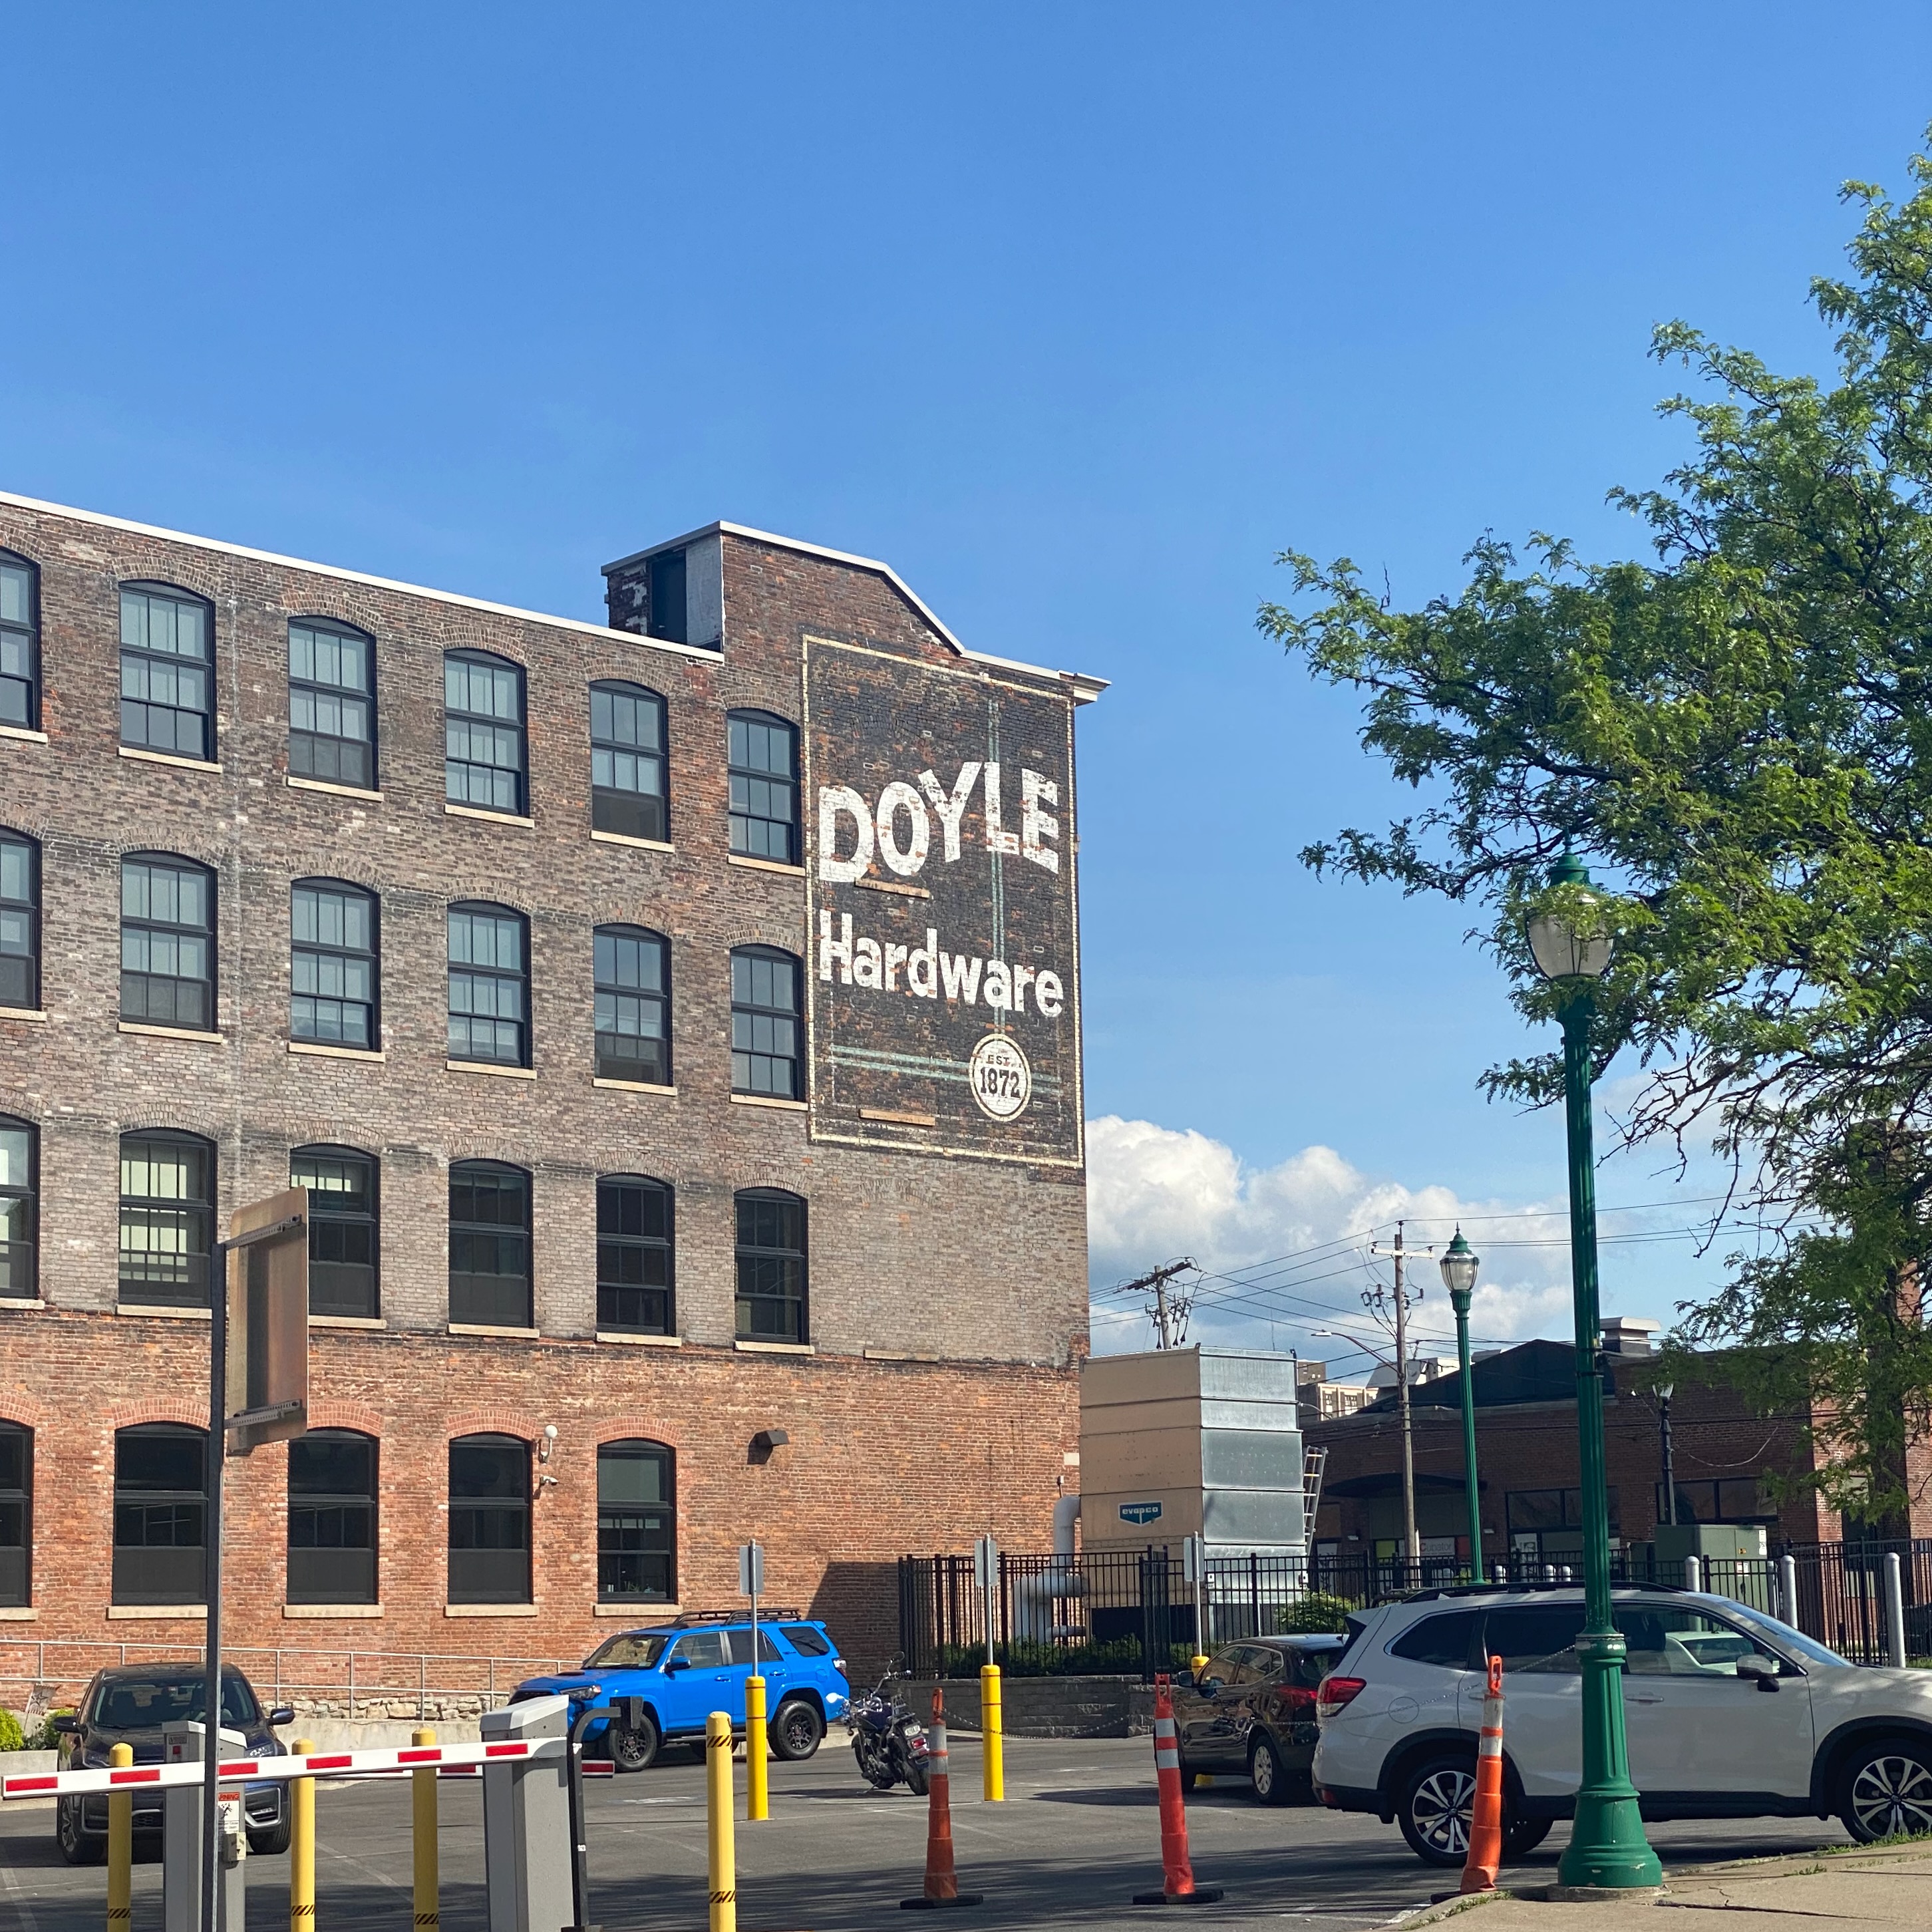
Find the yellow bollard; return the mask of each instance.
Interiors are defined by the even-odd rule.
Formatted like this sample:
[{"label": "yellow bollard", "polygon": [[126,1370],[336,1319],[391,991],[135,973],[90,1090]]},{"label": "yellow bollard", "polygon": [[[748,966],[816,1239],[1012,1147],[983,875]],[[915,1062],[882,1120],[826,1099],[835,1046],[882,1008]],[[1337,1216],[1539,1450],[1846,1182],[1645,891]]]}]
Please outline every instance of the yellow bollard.
[{"label": "yellow bollard", "polygon": [[[131,1920],[131,1874],[133,1798],[131,1792],[120,1792],[109,1796],[107,1846],[108,1872],[107,1932],[130,1932]],[[122,1742],[110,1748],[110,1766],[119,1768],[134,1763],[132,1747]]]},{"label": "yellow bollard", "polygon": [[[412,1772],[413,1847],[413,1906],[416,1932],[440,1932],[437,1772],[432,1765]],[[421,1728],[412,1732],[412,1744],[418,1748],[434,1747],[437,1741],[434,1729]]]},{"label": "yellow bollard", "polygon": [[747,1790],[747,1821],[766,1820],[769,1816],[766,1683],[762,1676],[753,1675],[747,1678],[746,1760],[748,1771]]},{"label": "yellow bollard", "polygon": [[710,1902],[709,1932],[737,1932],[735,1893],[735,1850],[731,1761],[733,1735],[730,1719],[724,1712],[712,1712],[707,1717],[706,1737]]},{"label": "yellow bollard", "polygon": [[1000,1667],[989,1664],[981,1668],[981,1710],[982,1742],[982,1798],[986,1802],[1004,1802],[1003,1696]]},{"label": "yellow bollard", "polygon": [[[313,1777],[288,1780],[287,1796],[291,1812],[290,1932],[314,1932],[315,1793]],[[292,1755],[308,1756],[318,1749],[312,1741],[298,1738],[291,1748]]]}]

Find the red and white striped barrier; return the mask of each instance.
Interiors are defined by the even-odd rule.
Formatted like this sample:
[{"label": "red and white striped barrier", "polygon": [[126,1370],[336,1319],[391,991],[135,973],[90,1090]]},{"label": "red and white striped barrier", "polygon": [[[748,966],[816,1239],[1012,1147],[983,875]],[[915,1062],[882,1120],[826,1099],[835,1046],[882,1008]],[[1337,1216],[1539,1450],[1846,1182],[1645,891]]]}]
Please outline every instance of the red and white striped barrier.
[{"label": "red and white striped barrier", "polygon": [[[218,1768],[220,1778],[263,1782],[323,1775],[342,1778],[408,1772],[433,1766],[443,1775],[474,1776],[490,1763],[562,1755],[568,1748],[562,1738],[308,1754],[223,1761]],[[0,1779],[0,1801],[95,1793],[131,1787],[199,1784],[206,1775],[203,1764],[192,1761],[22,1774]],[[616,1769],[612,1762],[586,1758],[580,1768],[586,1775],[609,1775]]]}]

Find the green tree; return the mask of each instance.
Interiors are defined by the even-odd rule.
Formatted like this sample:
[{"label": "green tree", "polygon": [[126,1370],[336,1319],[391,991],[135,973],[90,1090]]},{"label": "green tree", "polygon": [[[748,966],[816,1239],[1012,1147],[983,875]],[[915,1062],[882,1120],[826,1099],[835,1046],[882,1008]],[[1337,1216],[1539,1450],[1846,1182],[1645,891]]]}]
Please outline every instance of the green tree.
[{"label": "green tree", "polygon": [[[1769,1401],[1801,1390],[1819,1404],[1832,1498],[1882,1516],[1904,1504],[1900,1432],[1932,1393],[1916,1292],[1932,1246],[1932,163],[1918,156],[1902,202],[1864,183],[1844,190],[1863,212],[1845,278],[1814,282],[1814,303],[1835,335],[1836,380],[1784,375],[1678,322],[1655,332],[1654,352],[1692,369],[1708,387],[1662,405],[1692,431],[1693,454],[1654,490],[1612,493],[1649,527],[1655,560],[1588,566],[1561,539],[1532,537],[1527,562],[1491,536],[1472,549],[1463,590],[1408,611],[1374,597],[1353,564],[1286,553],[1294,596],[1262,608],[1260,625],[1318,676],[1365,694],[1364,746],[1419,794],[1418,809],[1380,831],[1346,829],[1304,852],[1313,868],[1469,904],[1526,1017],[1552,1017],[1553,993],[1534,976],[1522,932],[1558,854],[1574,848],[1612,890],[1618,946],[1595,1034],[1598,1063],[1633,1048],[1649,1076],[1624,1130],[1632,1142],[1711,1132],[1745,1203],[1779,1221],[1789,1238],[1768,1260],[1735,1258],[1725,1291],[1685,1315],[1687,1340],[1750,1345],[1736,1360]],[[1544,1103],[1561,1090],[1554,1054],[1516,1059],[1484,1076],[1492,1094]]]}]

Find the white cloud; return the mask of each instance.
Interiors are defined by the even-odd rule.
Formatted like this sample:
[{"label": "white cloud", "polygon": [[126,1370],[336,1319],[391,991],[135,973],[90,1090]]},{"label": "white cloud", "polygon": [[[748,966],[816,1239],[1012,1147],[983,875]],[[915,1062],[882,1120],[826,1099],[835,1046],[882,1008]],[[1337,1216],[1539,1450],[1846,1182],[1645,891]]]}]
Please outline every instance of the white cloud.
[{"label": "white cloud", "polygon": [[[1338,1358],[1346,1344],[1310,1337],[1310,1330],[1328,1324],[1364,1328],[1360,1293],[1389,1269],[1367,1255],[1370,1228],[1385,1241],[1402,1218],[1410,1244],[1446,1244],[1459,1220],[1484,1258],[1472,1312],[1472,1332],[1486,1342],[1570,1333],[1569,1262],[1564,1201],[1464,1200],[1443,1185],[1412,1186],[1366,1175],[1332,1148],[1312,1145],[1270,1168],[1249,1168],[1229,1147],[1202,1133],[1109,1115],[1088,1122],[1090,1276],[1096,1296],[1094,1346],[1097,1352],[1149,1346],[1150,1324],[1121,1316],[1141,1300],[1107,1296],[1112,1286],[1180,1255],[1192,1256],[1209,1275],[1240,1276],[1203,1283],[1190,1332],[1191,1340],[1299,1348],[1304,1354]],[[1453,1352],[1453,1318],[1432,1258],[1411,1274],[1425,1293],[1416,1321],[1421,1352]],[[1611,1312],[1666,1314],[1648,1305],[1612,1307]],[[1354,1376],[1366,1366],[1359,1356],[1335,1372]]]}]

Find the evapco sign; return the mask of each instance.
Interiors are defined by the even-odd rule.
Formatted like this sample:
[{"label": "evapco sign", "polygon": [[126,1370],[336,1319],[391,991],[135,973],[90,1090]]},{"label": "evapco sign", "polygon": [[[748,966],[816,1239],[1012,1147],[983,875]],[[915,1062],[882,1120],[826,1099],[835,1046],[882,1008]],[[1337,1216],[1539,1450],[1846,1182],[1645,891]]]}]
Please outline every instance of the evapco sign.
[{"label": "evapco sign", "polygon": [[1078,951],[1072,796],[1072,701],[1057,690],[976,668],[944,667],[875,650],[808,637],[804,802],[809,886],[808,1010],[814,1137],[1069,1166],[1082,1162]]}]

